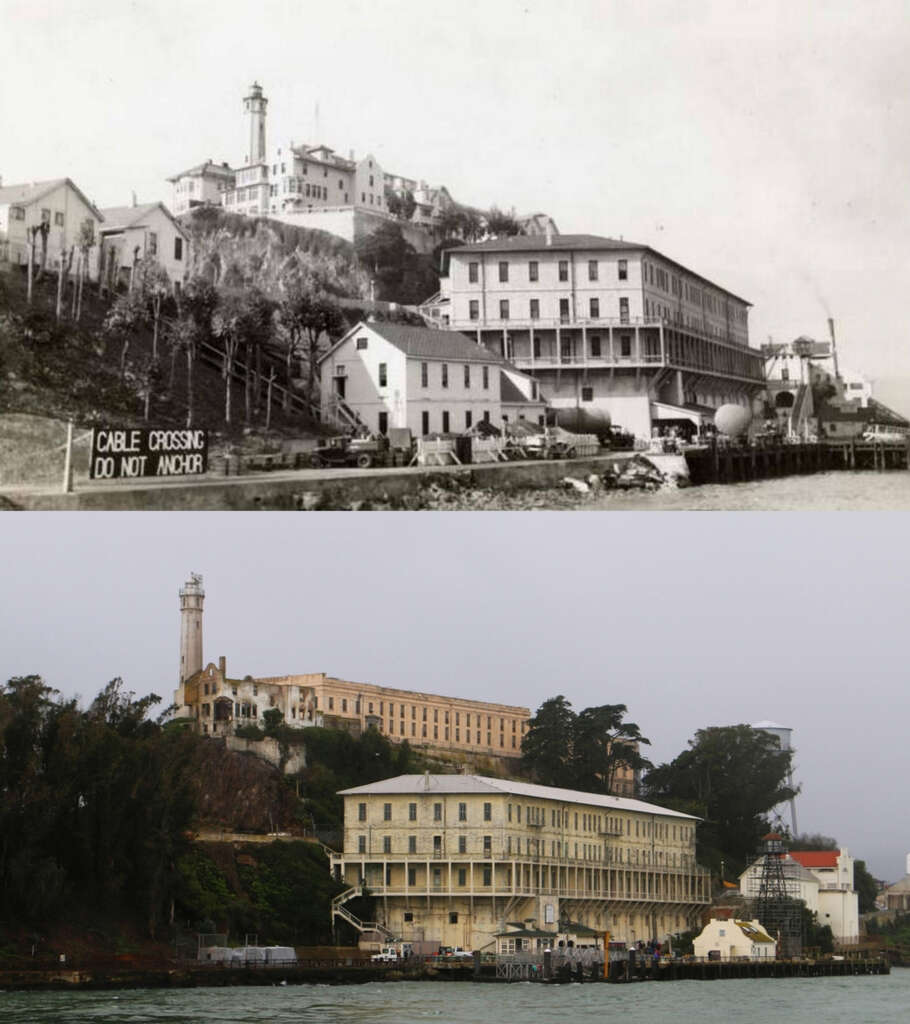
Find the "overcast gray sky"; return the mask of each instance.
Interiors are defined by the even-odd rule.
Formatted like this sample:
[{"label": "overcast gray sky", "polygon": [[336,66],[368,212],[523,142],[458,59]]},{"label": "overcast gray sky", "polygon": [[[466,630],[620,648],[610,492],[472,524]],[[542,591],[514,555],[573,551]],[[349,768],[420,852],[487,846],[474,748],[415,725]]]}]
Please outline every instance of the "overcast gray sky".
[{"label": "overcast gray sky", "polygon": [[910,228],[905,172],[910,156],[910,23],[905,0],[715,0],[689,5],[670,0],[495,0],[361,0],[188,3],[183,0],[0,0],[0,34],[6,40],[0,110],[3,143],[0,170],[6,183],[68,175],[102,206],[171,198],[167,177],[207,158],[239,163],[244,155],[243,95],[255,77],[269,98],[268,139],[315,142],[315,108],[319,105],[319,140],[343,152],[371,150],[384,168],[447,187],[459,201],[550,212],[563,232],[603,233],[649,244],[753,302],[752,342],[827,335],[826,316],[836,319],[843,365],[881,379],[879,395],[910,415],[910,354],[903,298],[910,288],[905,255]]},{"label": "overcast gray sky", "polygon": [[795,729],[799,828],[834,835],[883,878],[900,878],[910,846],[910,821],[900,808],[910,757],[907,741],[907,518],[901,514],[562,514],[558,513],[310,515],[260,514],[5,514],[0,521],[0,558],[5,583],[0,600],[0,679],[37,672],[66,694],[89,699],[117,674],[139,695],[155,691],[170,701],[177,679],[179,634],[178,589],[191,570],[203,573],[207,590],[203,645],[207,661],[225,655],[232,675],[325,672],[342,678],[529,706],[562,692],[576,707],[623,702],[652,744],[652,760],[672,760],[700,727],[771,719]]}]

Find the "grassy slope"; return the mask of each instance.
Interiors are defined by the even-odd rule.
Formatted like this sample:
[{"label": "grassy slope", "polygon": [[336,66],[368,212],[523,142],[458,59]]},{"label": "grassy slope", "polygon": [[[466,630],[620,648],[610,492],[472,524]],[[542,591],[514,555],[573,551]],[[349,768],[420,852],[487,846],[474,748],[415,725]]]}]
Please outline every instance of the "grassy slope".
[{"label": "grassy slope", "polygon": [[[49,342],[37,350],[20,336],[12,340],[12,351],[4,358],[5,369],[18,370],[16,386],[0,386],[0,408],[5,412],[17,412],[73,420],[80,428],[102,424],[136,426],[143,425],[143,403],[134,386],[122,387],[119,381],[121,346],[105,338],[101,327],[109,305],[92,286],[84,297],[82,321],[76,326],[68,320],[61,325],[59,343]],[[224,383],[217,369],[197,359],[195,377],[195,426],[228,435],[238,435],[243,428],[244,400],[242,385],[235,383],[232,390],[232,426],[229,431],[224,424]],[[150,421],[157,426],[185,426],[187,407],[187,371],[185,357],[179,353],[174,364],[173,388],[169,387],[171,353],[165,341],[158,347],[163,376],[163,392],[151,401]],[[16,272],[0,275],[0,313],[26,314],[28,309],[25,277]],[[280,435],[311,431],[312,423],[298,413],[284,417],[277,403],[273,403],[272,428]],[[45,314],[52,323],[56,299],[56,280],[50,276],[36,286],[32,308]],[[131,339],[127,359],[135,368],[151,357],[152,335],[150,330],[141,330]],[[264,424],[265,411],[263,407],[257,424]]]}]

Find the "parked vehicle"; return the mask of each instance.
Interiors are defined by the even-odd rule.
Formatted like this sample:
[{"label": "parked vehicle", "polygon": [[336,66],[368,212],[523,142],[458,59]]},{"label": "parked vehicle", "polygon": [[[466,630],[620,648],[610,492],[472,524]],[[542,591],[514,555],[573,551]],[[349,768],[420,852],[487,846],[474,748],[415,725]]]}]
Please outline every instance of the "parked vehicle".
[{"label": "parked vehicle", "polygon": [[315,468],[338,466],[355,466],[362,469],[370,468],[373,464],[384,463],[384,456],[388,446],[386,439],[370,436],[349,438],[341,436],[328,438],[311,453],[311,465]]},{"label": "parked vehicle", "polygon": [[371,957],[371,961],[378,962],[396,962],[401,959],[397,950],[395,947],[383,947],[380,952],[372,955]]}]

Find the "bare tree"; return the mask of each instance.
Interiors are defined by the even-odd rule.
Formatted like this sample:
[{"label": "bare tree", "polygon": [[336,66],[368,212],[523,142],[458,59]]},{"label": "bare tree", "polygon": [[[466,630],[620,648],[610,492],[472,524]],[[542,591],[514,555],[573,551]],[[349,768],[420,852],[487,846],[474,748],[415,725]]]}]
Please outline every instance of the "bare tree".
[{"label": "bare tree", "polygon": [[127,354],[134,334],[148,322],[148,313],[145,303],[140,296],[127,293],[116,298],[104,319],[103,332],[121,345],[120,364],[120,375],[121,381],[125,379]]},{"label": "bare tree", "polygon": [[59,267],[57,287],[57,297],[55,313],[55,320],[60,321],[63,310],[63,306],[65,293],[66,281],[69,275],[73,260],[74,250],[71,246],[68,253],[62,246],[59,256]]},{"label": "bare tree", "polygon": [[[77,294],[74,319],[78,322],[81,318],[84,281],[87,276],[90,252],[95,244],[94,226],[92,221],[87,219],[82,225],[78,240],[79,251],[81,256],[79,267]],[[99,267],[99,287],[103,268]]]}]

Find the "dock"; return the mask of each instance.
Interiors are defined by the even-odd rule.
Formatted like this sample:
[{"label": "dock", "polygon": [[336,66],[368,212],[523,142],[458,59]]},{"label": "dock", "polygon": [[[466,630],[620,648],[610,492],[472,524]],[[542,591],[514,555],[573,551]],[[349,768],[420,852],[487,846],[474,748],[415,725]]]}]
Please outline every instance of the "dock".
[{"label": "dock", "polygon": [[882,471],[899,469],[910,470],[910,445],[873,443],[855,440],[840,441],[827,440],[823,442],[766,446],[725,447],[718,445],[685,451],[691,483],[695,485],[714,483],[732,483],[832,471],[852,471],[863,470]]},{"label": "dock", "polygon": [[557,957],[545,952],[542,957],[499,957],[494,969],[482,964],[475,965],[474,981],[565,983],[592,982],[627,983],[655,981],[700,980],[710,981],[755,978],[828,977],[890,974],[891,962],[885,956],[774,959],[770,958],[719,960],[692,957],[655,959],[648,956],[633,958],[611,956],[606,969],[602,959],[592,959]]}]

